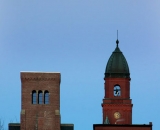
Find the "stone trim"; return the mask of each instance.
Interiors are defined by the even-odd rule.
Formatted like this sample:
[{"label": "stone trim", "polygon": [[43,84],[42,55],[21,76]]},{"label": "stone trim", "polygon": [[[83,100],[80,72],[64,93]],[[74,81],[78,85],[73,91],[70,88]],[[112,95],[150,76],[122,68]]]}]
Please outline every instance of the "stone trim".
[{"label": "stone trim", "polygon": [[30,77],[31,78],[25,77],[21,77],[22,80],[26,80],[37,81],[37,80],[42,81],[50,81],[48,80],[53,81],[57,80],[55,79],[57,78],[44,78],[38,77],[36,78],[32,77],[34,78]]},{"label": "stone trim", "polygon": [[60,81],[61,77],[61,74],[59,73],[47,73],[43,72],[45,73],[40,72],[42,73],[36,72],[31,72],[33,73],[29,72],[21,72],[21,76],[20,74],[21,80],[25,80],[29,81],[27,80],[36,81]]}]

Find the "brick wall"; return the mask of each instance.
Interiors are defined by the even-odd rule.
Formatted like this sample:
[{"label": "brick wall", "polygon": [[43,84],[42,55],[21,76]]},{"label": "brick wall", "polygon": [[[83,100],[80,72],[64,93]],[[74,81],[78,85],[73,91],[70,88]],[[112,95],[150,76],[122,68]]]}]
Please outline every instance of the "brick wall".
[{"label": "brick wall", "polygon": [[[51,130],[60,130],[60,78],[60,73],[52,73],[34,72],[21,72],[21,87],[22,97],[21,102],[22,100],[21,107],[21,130],[36,130],[36,129],[40,130],[44,129]],[[42,91],[43,95],[44,96],[44,93],[47,90],[49,93],[49,104],[44,104],[44,101],[42,104],[38,104],[38,93],[40,91]],[[32,104],[32,91],[34,90],[36,91],[37,99],[36,97],[37,103],[37,104]],[[43,101],[44,99],[44,97],[43,96]]]},{"label": "brick wall", "polygon": [[[107,116],[110,123],[111,124],[132,124],[132,105],[133,107],[132,100],[130,98],[130,79],[128,78],[107,78],[103,79],[105,80],[104,89],[105,87],[105,94],[102,105],[103,117],[103,122],[105,122]],[[120,88],[120,96],[115,96],[114,93],[114,88],[117,84]],[[116,119],[113,114],[117,112],[119,112],[121,116],[120,115],[120,119]]]}]

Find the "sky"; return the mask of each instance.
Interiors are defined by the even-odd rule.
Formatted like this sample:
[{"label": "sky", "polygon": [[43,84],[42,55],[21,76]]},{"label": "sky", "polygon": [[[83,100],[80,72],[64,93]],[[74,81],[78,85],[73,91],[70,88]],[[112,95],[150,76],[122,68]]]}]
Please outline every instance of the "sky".
[{"label": "sky", "polygon": [[131,97],[133,105],[132,120],[132,124],[146,124],[153,123],[153,130],[158,130],[160,111],[160,93],[160,75],[160,1],[158,0],[83,0],[33,0],[0,0],[0,87],[0,100],[1,104],[0,109],[0,117],[4,122],[6,130],[9,122],[20,122],[21,100],[21,90],[20,71],[61,72],[60,98],[61,104],[60,112],[61,114],[61,123],[74,123],[74,130],[93,130],[93,124],[102,124],[102,109],[101,105],[104,94],[104,74],[106,65],[109,58],[116,46],[117,32],[118,31],[119,47],[123,53],[128,63],[131,76]]}]

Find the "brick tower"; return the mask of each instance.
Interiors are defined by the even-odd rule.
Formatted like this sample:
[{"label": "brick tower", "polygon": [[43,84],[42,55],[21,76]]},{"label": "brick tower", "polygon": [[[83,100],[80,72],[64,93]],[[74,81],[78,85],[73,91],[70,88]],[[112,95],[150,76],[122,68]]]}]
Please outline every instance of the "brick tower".
[{"label": "brick tower", "polygon": [[106,67],[104,80],[105,80],[104,86],[105,90],[105,94],[102,105],[103,109],[103,122],[104,124],[107,120],[111,124],[132,124],[132,103],[130,97],[130,74],[128,65],[126,60],[123,54],[120,50],[118,46],[119,41],[118,40],[116,41],[117,45],[115,50],[112,54],[109,59]]},{"label": "brick tower", "polygon": [[105,93],[102,105],[103,117],[102,124],[94,124],[93,126],[93,130],[152,130],[152,123],[146,124],[132,124],[132,105],[133,107],[132,101],[130,98],[130,76],[129,67],[127,62],[123,54],[120,50],[118,46],[119,42],[117,38],[116,44],[117,44],[115,49],[110,57],[106,66],[104,81],[105,81],[104,86]]},{"label": "brick tower", "polygon": [[51,73],[31,72],[21,72],[21,77],[22,97],[21,102],[22,100],[21,111],[21,122],[20,124],[21,130],[60,130],[60,78],[60,73]]}]

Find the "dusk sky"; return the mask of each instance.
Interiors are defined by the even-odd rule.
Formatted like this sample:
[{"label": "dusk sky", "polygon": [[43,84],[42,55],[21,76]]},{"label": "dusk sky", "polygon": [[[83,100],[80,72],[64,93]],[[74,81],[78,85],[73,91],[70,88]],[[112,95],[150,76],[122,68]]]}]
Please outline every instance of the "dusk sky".
[{"label": "dusk sky", "polygon": [[74,130],[93,130],[93,124],[102,124],[102,109],[101,105],[104,94],[104,74],[107,62],[110,56],[116,47],[117,31],[118,29],[119,48],[123,53],[129,65],[131,80],[131,97],[133,105],[132,120],[132,124],[146,124],[153,123],[153,130],[159,130],[160,116],[160,29],[160,0],[46,0],[0,0],[0,93],[0,119],[4,121],[6,130],[9,122],[20,122],[21,100],[21,90],[20,71],[27,71],[54,72],[61,72],[60,98],[61,104],[60,108],[61,118],[61,123],[74,123]]}]

